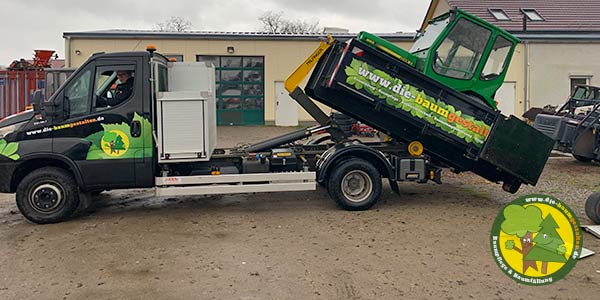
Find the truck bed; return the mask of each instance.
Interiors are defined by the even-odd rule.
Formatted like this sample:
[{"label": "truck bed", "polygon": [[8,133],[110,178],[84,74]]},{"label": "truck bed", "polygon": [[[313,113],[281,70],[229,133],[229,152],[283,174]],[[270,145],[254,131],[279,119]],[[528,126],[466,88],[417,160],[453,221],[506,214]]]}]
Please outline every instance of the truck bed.
[{"label": "truck bed", "polygon": [[424,145],[425,153],[438,163],[451,168],[456,172],[471,171],[493,182],[505,182],[514,193],[521,183],[536,184],[553,146],[553,141],[540,132],[513,116],[507,118],[485,104],[478,98],[463,94],[427,77],[409,65],[356,39],[352,39],[349,43],[334,42],[317,64],[304,91],[308,96],[402,141],[419,141]]}]

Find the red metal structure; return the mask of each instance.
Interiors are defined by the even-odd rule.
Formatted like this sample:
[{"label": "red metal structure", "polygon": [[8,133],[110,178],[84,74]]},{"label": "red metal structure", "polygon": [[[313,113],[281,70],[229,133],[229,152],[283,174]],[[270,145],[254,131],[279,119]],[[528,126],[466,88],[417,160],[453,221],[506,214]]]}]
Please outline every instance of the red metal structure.
[{"label": "red metal structure", "polygon": [[43,68],[50,67],[50,60],[54,54],[56,52],[52,50],[34,50],[35,54],[33,64],[34,67],[38,67]]},{"label": "red metal structure", "polygon": [[55,52],[51,50],[35,50],[35,55],[33,59],[33,64],[23,59],[13,61],[7,70],[0,71],[0,119],[4,118],[10,115],[26,110],[31,104],[33,94],[36,90],[45,88],[45,75],[44,68],[50,67],[50,60]]},{"label": "red metal structure", "polygon": [[44,69],[38,70],[12,70],[0,71],[0,119],[13,114],[26,110],[27,106],[31,105],[31,100],[35,90],[44,88]]}]

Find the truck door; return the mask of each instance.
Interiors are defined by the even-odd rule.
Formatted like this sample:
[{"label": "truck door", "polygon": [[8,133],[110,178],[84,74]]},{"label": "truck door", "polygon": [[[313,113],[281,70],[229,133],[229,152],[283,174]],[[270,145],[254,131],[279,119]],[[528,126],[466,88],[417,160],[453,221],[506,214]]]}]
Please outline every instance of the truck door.
[{"label": "truck door", "polygon": [[62,116],[60,124],[55,122],[53,148],[54,152],[64,155],[75,162],[81,173],[86,190],[149,186],[153,176],[151,159],[152,153],[151,127],[148,119],[149,105],[143,103],[148,94],[145,90],[149,90],[148,80],[143,80],[144,74],[147,78],[148,69],[143,67],[143,57],[128,57],[116,59],[99,58],[89,64],[71,79],[63,91]]}]

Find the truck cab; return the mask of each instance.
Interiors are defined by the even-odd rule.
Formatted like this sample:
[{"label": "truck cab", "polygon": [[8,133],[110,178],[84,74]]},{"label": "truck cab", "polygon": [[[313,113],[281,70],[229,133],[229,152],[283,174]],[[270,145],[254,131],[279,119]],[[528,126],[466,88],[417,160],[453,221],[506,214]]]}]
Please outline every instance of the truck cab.
[{"label": "truck cab", "polygon": [[[33,216],[38,215],[40,220],[51,221],[61,219],[63,214],[71,213],[76,207],[76,203],[66,203],[64,195],[78,191],[89,192],[120,188],[140,188],[153,186],[156,166],[154,159],[155,153],[152,137],[152,122],[154,97],[156,93],[167,89],[166,71],[168,60],[161,55],[147,52],[97,53],[92,56],[68,78],[66,82],[48,99],[42,103],[39,93],[34,96],[34,109],[0,121],[0,192],[17,193],[17,198],[24,197],[28,201],[18,201],[20,210],[30,211]],[[60,211],[57,215],[47,214],[52,211]],[[70,206],[63,209],[56,209],[62,206]],[[123,73],[129,77],[123,80]]]}]

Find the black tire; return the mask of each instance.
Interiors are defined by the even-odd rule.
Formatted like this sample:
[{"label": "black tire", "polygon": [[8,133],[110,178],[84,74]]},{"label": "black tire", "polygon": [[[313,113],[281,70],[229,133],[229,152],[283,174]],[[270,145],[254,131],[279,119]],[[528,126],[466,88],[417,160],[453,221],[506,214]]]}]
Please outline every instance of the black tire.
[{"label": "black tire", "polygon": [[577,155],[573,155],[574,158],[578,161],[586,163],[590,162],[593,159],[586,157]]},{"label": "black tire", "polygon": [[32,222],[39,224],[54,223],[62,221],[72,216],[79,204],[79,192],[78,187],[73,177],[70,173],[63,169],[52,167],[45,167],[33,171],[23,178],[18,187],[16,193],[16,202],[19,209],[23,216]]},{"label": "black tire", "polygon": [[328,182],[328,191],[339,207],[351,211],[366,210],[372,207],[380,198],[382,189],[381,176],[377,168],[367,161],[357,158],[353,158],[336,165],[330,174]]},{"label": "black tire", "polygon": [[592,193],[587,199],[585,205],[585,211],[587,216],[596,224],[600,225],[600,192],[595,192],[597,193]]}]

